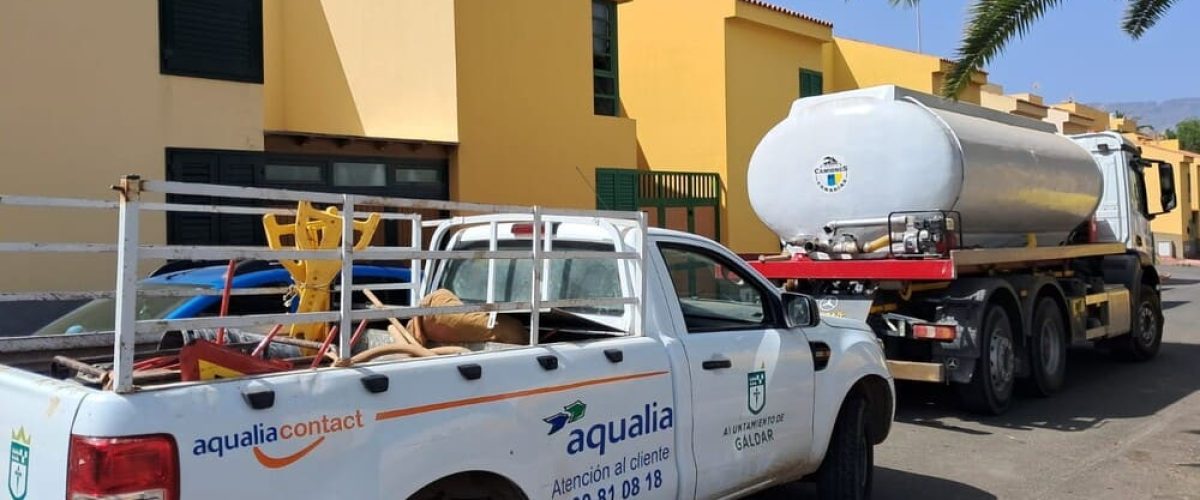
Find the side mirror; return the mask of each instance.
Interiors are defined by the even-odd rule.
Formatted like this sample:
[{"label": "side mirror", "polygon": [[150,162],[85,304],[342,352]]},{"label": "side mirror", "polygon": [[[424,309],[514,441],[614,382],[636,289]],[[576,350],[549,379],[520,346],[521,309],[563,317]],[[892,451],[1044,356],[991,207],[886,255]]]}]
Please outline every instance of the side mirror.
[{"label": "side mirror", "polygon": [[816,300],[809,296],[797,293],[789,292],[782,293],[782,300],[786,323],[789,328],[796,327],[812,327],[820,324],[820,312]]},{"label": "side mirror", "polygon": [[1165,162],[1158,162],[1158,168],[1160,187],[1160,201],[1163,213],[1169,212],[1177,207],[1176,188],[1174,182],[1174,178],[1173,165]]}]

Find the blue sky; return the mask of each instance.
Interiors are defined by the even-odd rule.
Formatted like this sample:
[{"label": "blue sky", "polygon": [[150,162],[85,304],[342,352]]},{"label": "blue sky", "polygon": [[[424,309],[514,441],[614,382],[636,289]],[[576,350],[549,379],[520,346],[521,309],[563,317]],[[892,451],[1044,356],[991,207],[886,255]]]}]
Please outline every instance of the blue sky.
[{"label": "blue sky", "polygon": [[[1053,103],[1071,97],[1081,102],[1157,101],[1181,97],[1200,97],[1200,22],[1200,1],[1178,1],[1166,17],[1138,41],[1134,41],[1119,28],[1126,0],[1067,0],[1047,13],[1024,38],[1010,42],[1006,50],[987,67],[991,81],[1004,86],[1006,93],[1034,91]],[[915,13],[910,9],[890,6],[888,0],[771,0],[777,3],[833,23],[836,35],[913,50],[917,49]],[[927,0],[921,11],[923,52],[952,59],[971,2],[967,0]]]}]

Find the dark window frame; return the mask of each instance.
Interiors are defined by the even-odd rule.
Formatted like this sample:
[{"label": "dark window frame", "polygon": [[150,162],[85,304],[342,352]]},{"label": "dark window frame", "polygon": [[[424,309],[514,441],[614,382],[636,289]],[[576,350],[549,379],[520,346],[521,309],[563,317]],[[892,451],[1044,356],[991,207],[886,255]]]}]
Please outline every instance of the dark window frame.
[{"label": "dark window frame", "polygon": [[[593,79],[593,113],[598,116],[611,116],[616,117],[620,115],[618,56],[618,30],[617,5],[614,0],[591,0],[592,35]],[[608,57],[611,70],[596,68],[595,58],[599,55],[604,55]],[[612,80],[612,94],[601,93],[598,82],[601,80]],[[598,41],[607,42],[610,50],[607,54],[596,54],[595,46]],[[597,6],[602,6],[606,11],[607,17],[596,17],[595,10]],[[607,24],[607,33],[601,33],[597,31],[596,24],[601,22]],[[611,113],[600,108],[600,102],[610,102],[612,107]]]},{"label": "dark window frame", "polygon": [[251,70],[247,72],[233,70],[225,71],[189,67],[178,62],[178,58],[173,59],[177,50],[175,42],[175,24],[172,20],[175,16],[177,4],[186,0],[159,0],[158,5],[160,73],[164,75],[191,77],[238,82],[263,84],[264,80],[263,17],[262,0],[238,0],[250,3],[250,17],[247,21],[250,31],[248,35],[250,42],[250,58]]}]

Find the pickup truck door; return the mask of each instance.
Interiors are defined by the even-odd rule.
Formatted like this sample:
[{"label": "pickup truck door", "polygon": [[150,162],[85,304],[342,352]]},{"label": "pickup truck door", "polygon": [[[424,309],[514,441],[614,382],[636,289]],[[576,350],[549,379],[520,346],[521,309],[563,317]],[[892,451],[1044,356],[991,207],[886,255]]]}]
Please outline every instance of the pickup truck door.
[{"label": "pickup truck door", "polygon": [[685,351],[692,390],[693,447],[697,472],[697,499],[731,496],[771,481],[796,477],[811,448],[814,383],[812,351],[802,330],[784,328],[781,302],[769,283],[753,272],[731,252],[715,245],[701,245],[686,239],[672,240],[664,237],[658,244],[668,278],[663,291],[672,307],[670,313]]}]

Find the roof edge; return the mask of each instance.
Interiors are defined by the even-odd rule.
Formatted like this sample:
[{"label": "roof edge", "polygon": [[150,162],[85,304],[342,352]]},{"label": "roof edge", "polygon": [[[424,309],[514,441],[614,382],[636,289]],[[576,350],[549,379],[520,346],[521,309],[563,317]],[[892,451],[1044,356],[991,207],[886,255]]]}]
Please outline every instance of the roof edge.
[{"label": "roof edge", "polygon": [[758,6],[777,12],[827,27],[832,28],[833,26],[832,22],[827,21],[814,17],[802,13],[764,0],[737,0],[739,1]]}]

